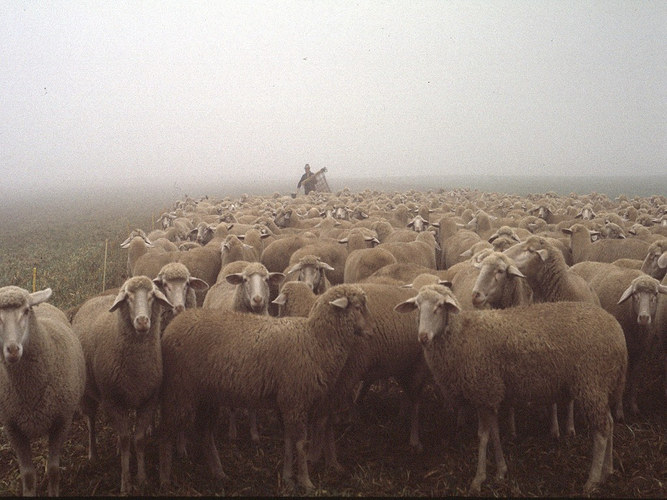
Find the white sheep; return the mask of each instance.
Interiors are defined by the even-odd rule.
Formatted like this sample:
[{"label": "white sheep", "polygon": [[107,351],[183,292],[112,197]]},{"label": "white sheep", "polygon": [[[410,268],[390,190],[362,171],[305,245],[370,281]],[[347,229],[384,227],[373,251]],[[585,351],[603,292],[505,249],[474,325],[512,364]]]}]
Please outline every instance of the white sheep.
[{"label": "white sheep", "polygon": [[314,488],[309,476],[306,455],[306,433],[309,413],[316,403],[327,397],[341,371],[350,352],[364,335],[370,335],[374,326],[364,292],[356,286],[343,284],[333,287],[319,297],[307,318],[275,318],[268,316],[210,309],[187,310],[174,319],[165,332],[162,343],[164,366],[164,376],[161,407],[160,444],[160,482],[162,486],[169,484],[173,443],[176,432],[195,420],[203,431],[204,454],[211,472],[216,477],[224,476],[213,436],[220,406],[259,408],[277,408],[280,412],[284,428],[285,453],[282,478],[288,483],[292,483],[293,447],[297,448],[298,484],[310,491]]},{"label": "white sheep", "polygon": [[167,299],[173,306],[172,310],[167,309],[163,309],[163,314],[161,322],[161,331],[163,331],[174,316],[178,314],[187,308],[193,308],[197,306],[196,299],[196,291],[205,292],[209,287],[205,281],[192,276],[187,268],[184,264],[176,262],[171,262],[162,267],[157,276],[153,281],[164,294]]},{"label": "white sheep", "polygon": [[157,406],[162,376],[162,361],[160,343],[160,327],[162,307],[172,310],[173,306],[153,282],[147,276],[137,276],[128,279],[122,286],[117,296],[103,296],[90,299],[79,310],[73,320],[72,325],[81,342],[86,361],[87,377],[82,409],[89,425],[89,460],[97,460],[95,421],[98,406],[102,407],[110,418],[113,428],[119,436],[121,460],[121,494],[127,494],[130,488],[130,411],[137,411],[134,436],[137,465],[137,484],[142,485],[146,479],[144,455],[146,431]]},{"label": "white sheep", "polygon": [[486,477],[486,453],[489,436],[493,442],[497,479],[503,479],[508,470],[502,451],[497,416],[499,407],[504,401],[510,404],[533,402],[550,403],[565,393],[580,403],[593,435],[593,457],[584,493],[589,494],[613,471],[613,422],[609,406],[622,397],[627,364],[627,351],[622,330],[615,318],[598,306],[580,302],[541,303],[501,310],[463,311],[451,290],[439,285],[427,285],[421,289],[418,295],[397,305],[396,309],[401,312],[419,311],[419,339],[422,344],[425,358],[437,384],[447,393],[460,395],[477,409],[479,442],[477,470],[470,487],[471,494],[478,494]]},{"label": "white sheep", "polygon": [[[622,268],[609,263],[586,261],[572,266],[572,271],[579,274],[588,281],[599,297],[601,306],[615,317],[623,329],[629,356],[627,393],[629,405],[633,414],[638,414],[637,397],[638,390],[642,383],[641,376],[645,367],[646,360],[651,348],[656,343],[654,326],[659,298],[659,294],[667,294],[667,286],[661,285],[659,281],[639,270]],[[622,401],[619,401],[615,415],[618,420],[623,419],[623,410]]]},{"label": "white sheep", "polygon": [[279,294],[272,302],[279,306],[278,313],[278,317],[287,317],[292,316],[307,317],[313,304],[316,301],[317,297],[309,286],[305,282],[299,281],[289,281],[284,283],[280,290]]},{"label": "white sheep", "polygon": [[60,452],[69,432],[73,415],[80,403],[85,384],[85,362],[81,346],[63,312],[46,302],[50,297],[52,292],[50,288],[31,293],[16,286],[0,287],[0,345],[2,352],[0,359],[0,423],[8,440],[18,459],[24,497],[37,495],[37,475],[32,459],[30,441],[48,434],[49,453],[46,465],[46,472],[48,479],[48,495],[55,496],[59,495],[60,472]]},{"label": "white sheep", "polygon": [[592,233],[584,224],[575,224],[569,228],[562,228],[563,233],[570,235],[570,246],[572,251],[573,263],[577,263],[587,261],[612,262],[620,258],[625,258],[644,259],[647,254],[650,243],[637,238],[615,239],[602,239],[593,243],[590,238]]},{"label": "white sheep", "polygon": [[403,316],[393,311],[396,303],[415,295],[415,291],[390,285],[370,283],[362,283],[358,285],[366,294],[369,309],[374,321],[374,329],[371,338],[359,345],[350,354],[330,395],[316,412],[319,417],[315,423],[317,431],[312,438],[311,460],[316,460],[323,446],[327,466],[342,470],[336,456],[336,449],[332,426],[334,414],[350,405],[353,400],[355,386],[362,381],[362,386],[355,400],[360,400],[373,382],[393,377],[399,384],[408,400],[409,429],[409,443],[412,449],[419,451],[423,449],[419,436],[419,406],[422,390],[428,379],[428,370],[423,361],[422,351],[417,339],[416,317]]},{"label": "white sheep", "polygon": [[307,254],[299,258],[297,262],[284,273],[288,276],[298,272],[297,281],[301,281],[307,284],[315,294],[319,295],[332,286],[328,279],[326,273],[334,271],[334,268],[326,262],[322,261],[317,255]]}]

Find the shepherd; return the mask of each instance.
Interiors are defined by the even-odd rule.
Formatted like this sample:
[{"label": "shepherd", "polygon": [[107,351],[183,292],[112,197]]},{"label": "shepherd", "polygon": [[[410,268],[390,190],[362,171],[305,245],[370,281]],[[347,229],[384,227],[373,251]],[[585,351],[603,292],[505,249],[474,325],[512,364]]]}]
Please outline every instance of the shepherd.
[{"label": "shepherd", "polygon": [[303,184],[304,190],[306,195],[314,189],[314,184],[306,180],[314,175],[311,171],[310,165],[306,164],[304,168],[305,172],[301,177],[297,185],[298,190]]}]

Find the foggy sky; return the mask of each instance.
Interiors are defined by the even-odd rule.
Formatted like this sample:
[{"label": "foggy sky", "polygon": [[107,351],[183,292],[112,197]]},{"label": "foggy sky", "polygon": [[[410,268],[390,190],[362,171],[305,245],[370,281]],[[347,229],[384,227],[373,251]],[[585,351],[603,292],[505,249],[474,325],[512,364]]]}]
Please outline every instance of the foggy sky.
[{"label": "foggy sky", "polygon": [[249,183],[260,178],[298,179],[306,162],[316,169],[327,166],[330,177],[445,174],[554,174],[559,175],[662,174],[667,170],[667,5],[666,1],[333,1],[66,1],[42,2],[6,0],[0,3],[0,86],[2,93],[0,132],[0,164],[4,190],[18,190],[37,185],[112,185],[132,180],[170,183],[187,178],[232,179]]}]

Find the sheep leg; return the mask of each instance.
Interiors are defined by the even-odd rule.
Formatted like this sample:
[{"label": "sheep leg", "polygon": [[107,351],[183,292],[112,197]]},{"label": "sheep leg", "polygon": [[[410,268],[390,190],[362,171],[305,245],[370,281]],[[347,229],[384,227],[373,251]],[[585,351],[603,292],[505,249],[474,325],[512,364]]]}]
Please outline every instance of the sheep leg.
[{"label": "sheep leg", "polygon": [[131,441],[127,410],[119,409],[109,406],[105,409],[110,418],[112,425],[118,436],[119,440],[121,460],[121,484],[120,491],[122,495],[129,493],[131,483],[130,464],[130,447]]},{"label": "sheep leg", "polygon": [[49,432],[49,453],[46,468],[46,474],[48,478],[48,496],[59,496],[60,472],[60,456],[62,448],[67,436],[67,432],[71,423],[71,416],[65,419],[59,418],[53,423]]},{"label": "sheep leg", "polygon": [[294,424],[294,441],[297,454],[298,482],[307,492],[314,490],[314,486],[309,477],[306,446],[307,436],[307,427],[306,422],[307,420],[304,415],[304,418]]},{"label": "sheep leg", "polygon": [[138,485],[143,485],[146,479],[145,464],[145,452],[146,436],[154,415],[157,404],[157,401],[152,401],[143,408],[137,410],[137,416],[135,426],[135,448],[137,467],[136,481]]},{"label": "sheep leg", "polygon": [[84,396],[82,399],[82,411],[86,418],[88,430],[88,455],[89,461],[93,462],[97,460],[98,457],[96,445],[96,433],[95,420],[98,406],[98,402],[91,398]]},{"label": "sheep leg", "polygon": [[508,412],[508,423],[510,434],[512,439],[516,439],[517,435],[515,417],[515,410],[513,406],[510,406]]},{"label": "sheep leg", "polygon": [[494,459],[496,466],[496,480],[503,480],[507,471],[507,465],[503,453],[500,440],[498,418],[497,413],[493,412],[491,420],[491,436],[494,449]]},{"label": "sheep leg", "polygon": [[570,399],[568,402],[567,414],[566,429],[566,436],[570,437],[574,437],[576,434],[574,423],[574,399]]},{"label": "sheep leg", "polygon": [[410,403],[410,434],[409,443],[412,449],[418,453],[421,453],[423,450],[423,446],[420,441],[419,432],[419,418],[420,400],[411,398]]},{"label": "sheep leg", "polygon": [[326,468],[332,469],[338,473],[342,473],[344,470],[337,458],[336,446],[334,432],[333,419],[329,418],[325,428],[325,460]]},{"label": "sheep leg", "polygon": [[557,403],[553,403],[551,407],[550,420],[550,435],[555,439],[559,439],[560,435],[558,419]]},{"label": "sheep leg", "polygon": [[604,481],[609,475],[613,474],[613,436],[614,422],[612,417],[610,413],[609,413],[607,418],[609,425],[607,444],[605,450],[605,458],[603,467],[601,480]]},{"label": "sheep leg", "polygon": [[609,438],[604,433],[599,430],[595,430],[593,437],[593,454],[592,461],[588,479],[584,486],[583,494],[590,494],[599,485],[601,478],[603,465],[605,461],[605,456]]},{"label": "sheep leg", "polygon": [[293,482],[292,478],[293,472],[293,432],[293,425],[284,419],[284,453],[283,470],[282,474],[284,482],[288,485],[293,486]]},{"label": "sheep leg", "polygon": [[325,431],[329,417],[328,415],[323,415],[312,419],[313,423],[311,425],[311,437],[308,458],[313,464],[320,460],[322,454]]},{"label": "sheep leg", "polygon": [[487,448],[491,426],[490,410],[486,409],[478,409],[478,436],[479,440],[478,447],[478,460],[476,474],[470,486],[470,493],[474,495],[479,494],[481,490],[481,484],[486,480],[486,458]]},{"label": "sheep leg", "polygon": [[36,496],[36,471],[32,459],[30,444],[29,439],[11,423],[5,427],[6,434],[11,445],[17,456],[22,484],[22,492],[23,496]]},{"label": "sheep leg", "polygon": [[249,422],[251,439],[254,444],[260,444],[260,438],[258,430],[257,419],[257,410],[249,410]]},{"label": "sheep leg", "polygon": [[159,471],[160,487],[163,488],[169,486],[173,449],[173,445],[172,438],[170,433],[161,431],[159,450]]},{"label": "sheep leg", "polygon": [[202,446],[206,462],[213,477],[220,479],[226,477],[222,467],[214,436],[215,425],[218,420],[218,413],[215,408],[208,408],[204,411],[197,412],[201,425]]},{"label": "sheep leg", "polygon": [[229,421],[228,436],[230,441],[236,440],[238,436],[236,420],[237,409],[231,408],[229,410]]}]

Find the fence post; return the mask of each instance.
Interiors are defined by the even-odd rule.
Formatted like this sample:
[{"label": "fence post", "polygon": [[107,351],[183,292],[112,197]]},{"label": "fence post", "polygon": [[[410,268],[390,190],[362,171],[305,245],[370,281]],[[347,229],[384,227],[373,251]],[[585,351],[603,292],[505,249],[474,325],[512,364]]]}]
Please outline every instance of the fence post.
[{"label": "fence post", "polygon": [[105,239],[105,250],[104,255],[103,276],[103,281],[102,292],[106,291],[105,290],[106,274],[107,261],[108,243],[108,239]]},{"label": "fence post", "polygon": [[35,267],[33,267],[33,272],[32,289],[33,294],[36,290],[36,274],[37,268]]}]

